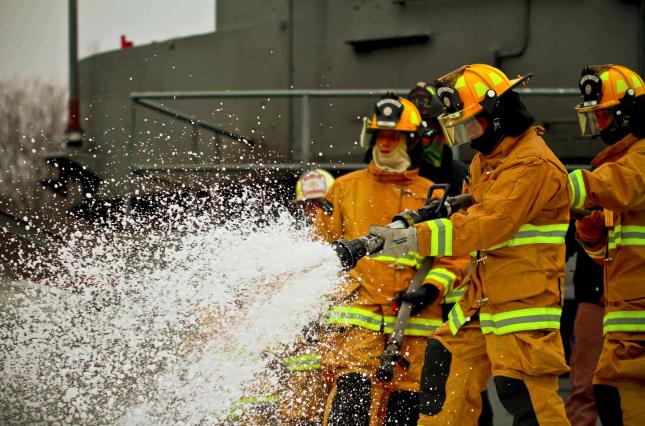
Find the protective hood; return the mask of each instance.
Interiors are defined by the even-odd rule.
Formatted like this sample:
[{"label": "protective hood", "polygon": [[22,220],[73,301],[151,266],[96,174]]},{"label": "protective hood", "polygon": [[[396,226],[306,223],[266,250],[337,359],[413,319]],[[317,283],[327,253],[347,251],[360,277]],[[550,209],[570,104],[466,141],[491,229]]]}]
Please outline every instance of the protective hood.
[{"label": "protective hood", "polygon": [[484,113],[487,118],[489,123],[482,136],[472,141],[471,146],[478,151],[485,155],[490,154],[501,139],[505,136],[517,136],[523,133],[531,127],[536,121],[534,117],[529,113],[524,104],[520,101],[519,96],[515,91],[510,90],[498,99],[497,103],[491,115]]},{"label": "protective hood", "polygon": [[372,154],[375,165],[380,169],[387,172],[396,173],[404,173],[411,165],[411,159],[407,152],[406,143],[401,142],[390,153],[386,154],[381,153],[377,146],[375,145],[372,150]]}]

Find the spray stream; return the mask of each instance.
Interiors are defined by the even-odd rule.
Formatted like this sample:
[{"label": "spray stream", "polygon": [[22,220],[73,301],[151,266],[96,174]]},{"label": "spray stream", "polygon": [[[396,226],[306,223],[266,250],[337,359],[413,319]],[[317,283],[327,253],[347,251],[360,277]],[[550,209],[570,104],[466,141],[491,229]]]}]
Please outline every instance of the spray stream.
[{"label": "spray stream", "polygon": [[47,422],[117,424],[231,424],[236,401],[251,393],[272,393],[279,380],[280,350],[292,343],[306,325],[318,319],[324,311],[323,296],[340,284],[337,255],[326,244],[313,240],[306,229],[297,230],[292,218],[278,206],[270,205],[250,190],[226,205],[235,204],[245,214],[225,215],[214,211],[177,214],[179,206],[168,205],[167,217],[180,217],[170,227],[132,222],[127,230],[104,230],[90,234],[74,233],[56,261],[56,274],[42,282],[13,282],[0,284],[0,423]]}]

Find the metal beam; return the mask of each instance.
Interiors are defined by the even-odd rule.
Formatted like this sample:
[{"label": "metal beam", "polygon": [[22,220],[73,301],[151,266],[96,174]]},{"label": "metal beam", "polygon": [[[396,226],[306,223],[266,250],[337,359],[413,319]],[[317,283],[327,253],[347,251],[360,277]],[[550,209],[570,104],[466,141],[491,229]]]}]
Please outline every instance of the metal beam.
[{"label": "metal beam", "polygon": [[[383,89],[337,89],[283,90],[238,90],[234,91],[226,90],[202,91],[178,91],[156,92],[137,92],[131,93],[130,97],[134,100],[153,99],[164,99],[168,100],[187,99],[243,98],[266,98],[299,97],[307,96],[312,97],[359,97],[380,96],[388,91],[392,91],[399,96],[406,96],[410,89]],[[580,96],[579,88],[519,88],[515,91],[523,95],[532,96]]]},{"label": "metal beam", "polygon": [[[256,143],[252,138],[248,138],[221,128],[206,122],[201,121],[197,118],[169,108],[164,105],[160,105],[153,102],[148,101],[149,98],[139,98],[133,98],[135,103],[149,109],[162,114],[194,126],[212,131],[216,134],[222,135],[246,144],[252,146]],[[160,98],[152,98],[156,100]]]},{"label": "metal beam", "polygon": [[26,242],[31,243],[40,248],[51,248],[62,244],[63,240],[54,234],[41,228],[35,227],[35,226],[4,211],[0,211],[0,228],[1,228]]},{"label": "metal beam", "polygon": [[273,170],[278,171],[286,170],[303,171],[315,168],[323,168],[327,170],[356,170],[366,168],[366,163],[276,163],[272,164],[258,163],[241,163],[237,164],[231,163],[229,164],[208,164],[204,165],[186,164],[172,164],[157,166],[152,166],[140,164],[135,164],[131,166],[131,171],[136,174],[155,173],[193,173],[197,172],[202,173],[235,171],[251,171],[256,170],[269,171]]}]

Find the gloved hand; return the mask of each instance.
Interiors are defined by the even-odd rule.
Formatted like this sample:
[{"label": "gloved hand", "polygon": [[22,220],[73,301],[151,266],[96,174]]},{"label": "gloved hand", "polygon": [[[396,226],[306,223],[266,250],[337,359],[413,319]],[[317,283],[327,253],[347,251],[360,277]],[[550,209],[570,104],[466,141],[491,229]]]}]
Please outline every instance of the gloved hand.
[{"label": "gloved hand", "polygon": [[450,204],[446,201],[442,204],[440,204],[440,198],[435,197],[430,200],[430,203],[423,208],[436,213],[432,217],[433,219],[440,218],[447,218],[452,214],[452,210]]},{"label": "gloved hand", "polygon": [[591,214],[580,220],[576,221],[576,232],[579,239],[588,244],[594,244],[600,241],[603,237],[605,231],[603,211],[598,210],[594,210]]},{"label": "gloved hand", "polygon": [[369,232],[382,238],[384,241],[383,249],[377,253],[370,254],[370,257],[380,256],[399,257],[405,256],[409,251],[418,252],[417,244],[416,229],[413,227],[397,229],[394,229],[381,226],[370,226]]},{"label": "gloved hand", "polygon": [[439,290],[432,284],[424,284],[414,292],[407,291],[400,293],[396,300],[399,307],[403,301],[411,304],[411,315],[415,315],[428,305],[432,304],[439,294]]},{"label": "gloved hand", "polygon": [[319,321],[312,321],[302,328],[302,336],[305,342],[310,344],[319,343],[319,336],[321,335],[323,327]]}]

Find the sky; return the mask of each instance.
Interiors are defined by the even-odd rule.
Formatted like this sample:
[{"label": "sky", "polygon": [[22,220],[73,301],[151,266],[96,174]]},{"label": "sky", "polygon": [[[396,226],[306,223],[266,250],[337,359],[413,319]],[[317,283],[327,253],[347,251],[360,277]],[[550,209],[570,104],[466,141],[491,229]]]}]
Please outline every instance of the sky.
[{"label": "sky", "polygon": [[[215,0],[78,0],[78,23],[79,39],[78,46],[80,58],[97,53],[120,48],[120,37],[123,33],[135,46],[177,37],[211,32],[215,30]],[[68,76],[68,0],[0,0],[0,81],[37,79],[55,84],[66,84]]]}]

